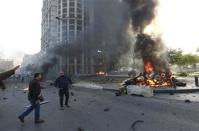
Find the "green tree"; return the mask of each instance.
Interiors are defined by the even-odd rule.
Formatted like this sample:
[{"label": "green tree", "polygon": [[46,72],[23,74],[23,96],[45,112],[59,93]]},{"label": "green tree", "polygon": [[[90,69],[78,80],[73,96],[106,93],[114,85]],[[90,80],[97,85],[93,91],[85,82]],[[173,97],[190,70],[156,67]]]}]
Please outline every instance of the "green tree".
[{"label": "green tree", "polygon": [[189,53],[190,54],[183,54],[182,50],[178,49],[169,49],[168,51],[169,63],[172,64],[176,64],[180,66],[187,65],[192,65],[199,62],[199,57],[198,55],[194,55]]}]

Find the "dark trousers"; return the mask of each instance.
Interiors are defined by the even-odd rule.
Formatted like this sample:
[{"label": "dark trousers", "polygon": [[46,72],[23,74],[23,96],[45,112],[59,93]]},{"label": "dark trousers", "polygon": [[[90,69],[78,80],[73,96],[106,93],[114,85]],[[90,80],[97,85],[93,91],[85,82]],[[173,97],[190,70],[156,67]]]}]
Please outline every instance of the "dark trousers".
[{"label": "dark trousers", "polygon": [[65,105],[68,105],[69,95],[69,89],[60,89],[59,92],[60,102],[60,106],[63,107],[64,95],[65,97]]},{"label": "dark trousers", "polygon": [[30,101],[31,106],[29,108],[28,107],[26,111],[22,113],[19,117],[23,118],[27,116],[27,115],[33,111],[34,108],[35,110],[35,121],[36,121],[40,119],[40,103],[36,103],[35,101]]}]

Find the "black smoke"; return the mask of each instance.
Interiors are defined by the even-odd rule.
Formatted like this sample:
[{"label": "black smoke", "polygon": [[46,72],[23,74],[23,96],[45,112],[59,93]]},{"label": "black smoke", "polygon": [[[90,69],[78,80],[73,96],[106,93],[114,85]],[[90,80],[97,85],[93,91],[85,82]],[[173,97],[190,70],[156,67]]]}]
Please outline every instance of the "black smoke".
[{"label": "black smoke", "polygon": [[130,16],[131,18],[134,31],[138,33],[143,33],[144,30],[146,26],[150,24],[154,18],[155,16],[155,10],[158,3],[157,4],[157,0],[125,0],[129,3],[130,7]]},{"label": "black smoke", "polygon": [[[84,24],[87,29],[85,33],[80,35],[80,38],[85,38],[75,40],[71,43],[63,43],[56,45],[47,52],[47,56],[51,56],[39,67],[45,72],[49,72],[49,69],[53,68],[59,63],[57,58],[61,57],[65,58],[68,56],[80,56],[84,52],[86,56],[90,57],[94,57],[94,61],[97,62],[97,58],[99,54],[98,50],[102,51],[103,55],[104,65],[106,66],[106,70],[109,71],[117,69],[117,65],[122,56],[129,52],[132,46],[131,41],[127,36],[127,30],[129,26],[130,21],[132,22],[133,32],[137,35],[137,39],[135,45],[135,51],[137,58],[145,59],[146,58],[153,62],[158,68],[158,65],[165,65],[164,62],[157,63],[156,61],[160,61],[158,54],[162,51],[163,47],[161,40],[153,40],[151,37],[144,34],[144,28],[151,23],[155,16],[155,11],[157,4],[157,0],[123,0],[121,3],[121,0],[86,0],[89,10],[85,12],[85,22]],[[147,57],[145,56],[147,53]]]},{"label": "black smoke", "polygon": [[137,37],[136,44],[135,42],[135,47],[136,57],[142,59],[144,63],[145,64],[149,62],[153,66],[154,70],[154,72],[169,72],[169,70],[165,56],[163,52],[165,47],[164,46],[161,41],[161,39],[157,38],[153,38],[149,35],[145,34],[138,34]]},{"label": "black smoke", "polygon": [[125,1],[129,4],[130,10],[129,8],[130,16],[130,21],[132,22],[133,32],[137,35],[135,45],[134,51],[135,51],[136,58],[141,59],[142,59],[144,64],[150,62],[151,64],[154,68],[154,72],[157,72],[164,71],[168,72],[169,70],[165,56],[164,51],[164,45],[161,40],[160,36],[156,37],[154,37],[144,33],[144,29],[149,25],[151,24],[151,23],[154,19],[156,15],[156,8],[158,4],[157,0],[127,0]]}]

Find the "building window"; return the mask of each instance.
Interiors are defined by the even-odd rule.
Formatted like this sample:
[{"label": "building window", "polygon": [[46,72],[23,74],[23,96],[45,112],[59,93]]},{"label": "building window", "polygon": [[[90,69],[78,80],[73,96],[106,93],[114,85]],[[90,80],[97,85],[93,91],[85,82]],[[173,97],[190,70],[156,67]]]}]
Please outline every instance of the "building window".
[{"label": "building window", "polygon": [[75,7],[75,3],[73,2],[69,2],[69,6],[71,7]]},{"label": "building window", "polygon": [[69,24],[75,24],[75,19],[69,19]]},{"label": "building window", "polygon": [[81,20],[77,20],[77,23],[78,25],[82,25],[82,21]]},{"label": "building window", "polygon": [[70,25],[69,28],[70,30],[74,30],[75,28],[75,26],[74,25]]},{"label": "building window", "polygon": [[67,18],[67,14],[62,14],[62,18]]},{"label": "building window", "polygon": [[66,13],[67,11],[66,7],[65,9],[64,7],[63,12]]},{"label": "building window", "polygon": [[75,12],[75,8],[69,8],[70,13],[71,12]]},{"label": "building window", "polygon": [[77,13],[80,13],[81,15],[82,10],[78,8],[77,9]]},{"label": "building window", "polygon": [[81,3],[77,3],[77,7],[80,8],[81,8]]},{"label": "building window", "polygon": [[71,18],[75,18],[75,14],[71,13],[70,13],[69,17]]},{"label": "building window", "polygon": [[82,19],[82,15],[78,14],[77,13],[77,18],[80,19]]},{"label": "building window", "polygon": [[67,7],[67,3],[62,3],[62,7]]},{"label": "building window", "polygon": [[82,29],[82,27],[78,25],[77,28],[77,30],[81,31]]},{"label": "building window", "polygon": [[60,11],[59,9],[58,14],[61,14],[61,10]]},{"label": "building window", "polygon": [[62,31],[67,31],[67,26],[62,26]]}]

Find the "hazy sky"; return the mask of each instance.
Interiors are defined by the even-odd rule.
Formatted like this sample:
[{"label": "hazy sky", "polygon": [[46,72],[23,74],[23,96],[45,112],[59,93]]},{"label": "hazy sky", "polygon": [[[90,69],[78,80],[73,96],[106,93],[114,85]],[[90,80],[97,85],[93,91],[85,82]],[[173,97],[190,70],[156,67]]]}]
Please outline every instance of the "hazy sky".
[{"label": "hazy sky", "polygon": [[162,38],[166,46],[174,48],[180,48],[186,53],[194,53],[199,46],[199,14],[198,16],[199,8],[199,0],[159,0],[159,6],[157,9],[158,11],[156,19],[154,23],[155,26],[151,26],[151,30],[154,31],[153,29],[158,30],[158,31],[162,36]]},{"label": "hazy sky", "polygon": [[[1,56],[3,51],[3,53],[6,58],[12,58],[14,59],[19,58],[25,53],[31,54],[36,53],[40,50],[41,26],[41,16],[42,0],[0,0],[0,54]],[[199,14],[198,16],[199,8],[199,0],[160,0],[160,5],[158,14],[155,24],[159,26],[154,29],[159,29],[162,35],[164,41],[167,46],[175,48],[181,48],[187,52],[191,52],[195,51],[198,46],[199,48]]]},{"label": "hazy sky", "polygon": [[40,29],[41,21],[41,16],[42,0],[0,0],[0,51],[2,55],[2,51],[3,49],[3,53],[6,58],[11,58],[15,59],[15,58],[20,56],[24,53],[28,53],[30,54],[38,52],[40,49],[40,41],[41,33]]}]

